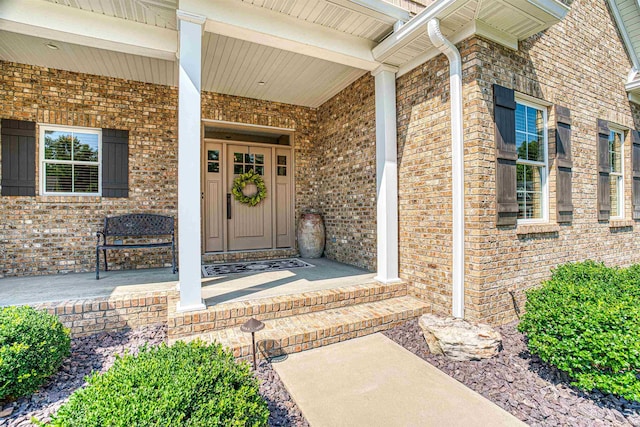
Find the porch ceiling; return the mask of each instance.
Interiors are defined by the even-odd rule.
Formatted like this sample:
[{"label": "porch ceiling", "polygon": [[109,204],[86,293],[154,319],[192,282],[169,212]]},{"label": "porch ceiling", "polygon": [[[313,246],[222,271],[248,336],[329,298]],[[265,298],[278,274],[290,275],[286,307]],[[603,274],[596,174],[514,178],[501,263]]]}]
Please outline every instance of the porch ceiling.
[{"label": "porch ceiling", "polygon": [[[307,56],[206,32],[203,41],[203,61],[202,88],[206,91],[313,107],[320,105],[366,72],[362,70]],[[78,72],[126,79],[164,85],[177,86],[177,62],[56,41],[52,42],[59,48],[55,51],[47,47],[51,40],[0,30],[0,58],[4,60]]]},{"label": "porch ceiling", "polygon": [[52,3],[67,6],[108,16],[120,18],[136,22],[176,30],[176,11],[178,4],[178,0],[44,0]]},{"label": "porch ceiling", "polygon": [[[131,54],[42,38],[6,31],[0,31],[0,59],[8,61],[84,73],[165,85],[177,85],[177,70],[176,63],[172,61]],[[54,50],[46,46],[52,42],[58,49]]]},{"label": "porch ceiling", "polygon": [[[568,9],[557,0],[218,0],[180,0],[178,7],[206,17],[203,50],[202,88],[206,91],[313,107],[317,107],[367,72],[384,63],[399,67],[400,75],[439,53],[432,45],[426,33],[426,22],[435,18],[440,20],[443,33],[455,43],[476,33],[516,50],[518,41],[546,28],[562,18]],[[176,11],[178,0],[1,0],[0,5],[0,59],[74,71],[166,85],[177,85],[177,65],[175,57],[177,48]],[[393,33],[393,27],[398,21],[407,22]],[[50,42],[58,46],[56,51],[45,46]],[[406,9],[423,10],[416,15]]]},{"label": "porch ceiling", "polygon": [[203,89],[214,92],[258,99],[275,101],[304,106],[317,107],[364,74],[363,70],[288,51],[211,33],[205,33],[203,44],[203,76],[202,81]]},{"label": "porch ceiling", "polygon": [[[403,5],[404,7],[383,0],[363,1],[339,0],[295,0],[291,1],[269,0],[239,0],[244,3],[266,9],[367,39],[378,40],[391,32],[393,24],[399,20],[408,21],[413,14],[409,11],[423,8],[420,0],[416,1],[405,0],[396,2]],[[48,2],[155,26],[177,30],[176,13],[178,6],[178,0],[44,0]]]},{"label": "porch ceiling", "polygon": [[384,7],[387,14],[362,6],[361,2],[353,2],[349,0],[299,0],[286,2],[273,0],[242,0],[242,2],[297,18],[312,23],[317,24],[359,37],[371,40],[378,41],[391,32],[394,24],[397,20],[407,21],[411,18],[411,14],[399,7],[383,1],[379,2],[380,8]]}]

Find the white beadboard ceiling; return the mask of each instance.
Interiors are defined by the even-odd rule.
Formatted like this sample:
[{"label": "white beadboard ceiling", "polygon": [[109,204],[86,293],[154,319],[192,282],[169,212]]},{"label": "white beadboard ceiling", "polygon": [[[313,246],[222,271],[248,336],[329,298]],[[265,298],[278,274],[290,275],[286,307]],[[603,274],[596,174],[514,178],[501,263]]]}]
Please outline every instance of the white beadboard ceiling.
[{"label": "white beadboard ceiling", "polygon": [[0,59],[15,62],[84,73],[166,85],[174,85],[177,78],[176,66],[175,62],[101,49],[80,45],[56,41],[52,42],[59,50],[52,50],[45,45],[51,41],[41,38],[4,31],[0,31]]},{"label": "white beadboard ceiling", "polygon": [[388,19],[384,20],[364,15],[335,3],[324,0],[300,0],[292,1],[270,0],[241,0],[252,5],[288,15],[305,21],[317,24],[349,34],[371,40],[378,41],[392,31],[394,21]]},{"label": "white beadboard ceiling", "polygon": [[123,19],[170,29],[176,29],[176,12],[178,0],[45,0],[50,2]]},{"label": "white beadboard ceiling", "polygon": [[[203,43],[203,63],[202,88],[206,91],[313,107],[317,107],[362,75],[364,71],[335,63],[210,33],[205,33]],[[101,75],[164,85],[177,86],[177,66],[175,62],[122,53],[62,42],[53,42],[59,49],[54,51],[46,46],[49,40],[4,31],[0,31],[0,59],[84,73]],[[265,84],[259,85],[262,80]]]},{"label": "white beadboard ceiling", "polygon": [[[320,105],[366,72],[365,71],[323,60],[274,48],[264,46],[211,33],[205,33],[203,44],[203,88],[209,91],[246,97],[315,107]],[[259,85],[262,80],[265,84]]]},{"label": "white beadboard ceiling", "polygon": [[[361,14],[353,10],[331,2],[331,0],[297,0],[293,1],[271,0],[240,0],[253,5],[282,13],[354,35],[373,40],[377,40],[390,32],[393,22],[388,19],[383,20]],[[110,16],[170,29],[176,29],[176,10],[178,6],[178,0],[45,0],[50,2]],[[414,13],[423,8],[420,1],[404,0],[392,0],[387,2]]]}]

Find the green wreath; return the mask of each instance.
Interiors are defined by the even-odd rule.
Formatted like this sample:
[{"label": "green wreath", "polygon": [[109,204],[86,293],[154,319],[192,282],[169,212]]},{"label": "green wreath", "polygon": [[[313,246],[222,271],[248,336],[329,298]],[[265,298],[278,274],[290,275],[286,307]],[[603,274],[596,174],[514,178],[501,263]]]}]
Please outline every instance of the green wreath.
[{"label": "green wreath", "polygon": [[[251,206],[255,206],[261,202],[266,196],[266,186],[262,177],[252,169],[247,172],[238,176],[234,181],[232,191],[232,193],[238,202]],[[248,183],[256,184],[257,190],[253,195],[249,196],[245,195],[243,191]]]}]

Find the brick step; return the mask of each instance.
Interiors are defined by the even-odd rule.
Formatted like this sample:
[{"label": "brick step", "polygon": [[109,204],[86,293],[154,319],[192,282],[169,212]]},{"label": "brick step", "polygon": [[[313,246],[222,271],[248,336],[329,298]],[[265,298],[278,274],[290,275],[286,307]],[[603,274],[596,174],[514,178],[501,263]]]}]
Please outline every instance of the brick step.
[{"label": "brick step", "polygon": [[199,333],[227,328],[243,324],[252,317],[263,321],[332,309],[358,304],[374,302],[396,297],[407,295],[407,283],[384,284],[377,282],[370,283],[303,293],[235,302],[221,303],[209,307],[205,310],[184,314],[176,312],[176,298],[170,298],[168,309],[168,337],[172,339]]},{"label": "brick step", "polygon": [[[427,303],[409,296],[402,296],[375,302],[358,304],[329,310],[269,320],[265,321],[265,328],[255,334],[258,349],[258,357],[276,356],[298,352],[370,334],[389,329],[405,321],[419,316],[427,311]],[[192,335],[186,337],[169,339],[170,345],[178,340],[189,341],[200,339],[206,342],[219,342],[231,349],[237,358],[249,360],[251,356],[251,334],[242,332],[239,326]]]}]

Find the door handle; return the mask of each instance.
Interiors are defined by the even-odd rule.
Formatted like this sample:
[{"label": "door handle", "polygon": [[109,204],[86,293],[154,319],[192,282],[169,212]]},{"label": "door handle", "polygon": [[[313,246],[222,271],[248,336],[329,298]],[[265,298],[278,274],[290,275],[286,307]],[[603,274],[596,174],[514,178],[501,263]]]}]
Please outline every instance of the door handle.
[{"label": "door handle", "polygon": [[231,194],[229,193],[227,193],[227,219],[231,219]]}]

